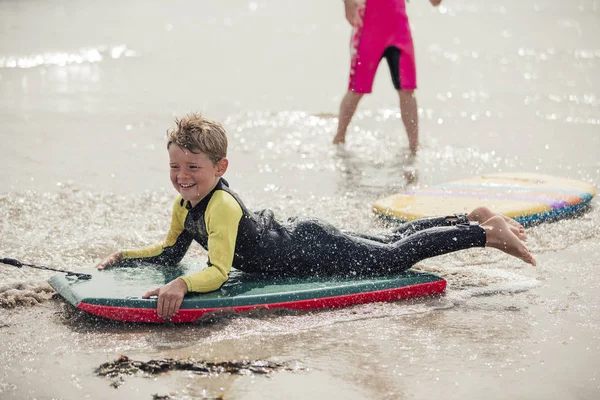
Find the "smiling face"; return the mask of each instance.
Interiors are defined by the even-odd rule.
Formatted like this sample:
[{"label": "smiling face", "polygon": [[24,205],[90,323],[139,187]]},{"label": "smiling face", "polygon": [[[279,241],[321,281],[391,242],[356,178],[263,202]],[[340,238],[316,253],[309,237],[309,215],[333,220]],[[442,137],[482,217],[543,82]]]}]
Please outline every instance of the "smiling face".
[{"label": "smiling face", "polygon": [[227,158],[223,158],[216,162],[211,161],[203,152],[196,153],[172,143],[168,149],[170,161],[170,178],[174,187],[181,195],[183,199],[189,201],[193,207],[200,202],[206,195],[212,191],[218,182],[219,178],[226,172],[228,164]]}]

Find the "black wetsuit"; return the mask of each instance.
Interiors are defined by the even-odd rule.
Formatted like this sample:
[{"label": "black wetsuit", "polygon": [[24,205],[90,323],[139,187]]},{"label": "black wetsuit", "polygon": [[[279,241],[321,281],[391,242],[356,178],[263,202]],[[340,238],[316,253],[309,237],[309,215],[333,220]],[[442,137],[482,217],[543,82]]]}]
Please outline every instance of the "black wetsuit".
[{"label": "black wetsuit", "polygon": [[123,251],[123,257],[130,259],[143,258],[147,261],[165,264],[176,264],[181,260],[194,239],[209,252],[208,268],[188,277],[182,277],[187,284],[190,291],[205,292],[218,289],[227,279],[231,267],[244,271],[282,276],[309,276],[344,275],[363,276],[399,272],[407,269],[422,259],[473,247],[484,247],[486,240],[485,231],[477,224],[470,223],[464,215],[421,219],[404,224],[384,235],[368,235],[344,232],[321,220],[293,218],[284,223],[277,221],[271,209],[254,212],[247,209],[239,197],[228,187],[228,183],[221,178],[214,190],[194,207],[179,197],[174,205],[171,227],[165,243],[140,250]]}]

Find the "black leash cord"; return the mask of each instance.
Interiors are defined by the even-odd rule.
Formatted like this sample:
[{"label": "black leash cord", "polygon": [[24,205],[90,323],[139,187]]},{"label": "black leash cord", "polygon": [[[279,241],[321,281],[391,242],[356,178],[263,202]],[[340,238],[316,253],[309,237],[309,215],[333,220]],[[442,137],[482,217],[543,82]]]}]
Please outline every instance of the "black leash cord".
[{"label": "black leash cord", "polygon": [[74,272],[63,270],[48,267],[44,266],[40,266],[36,265],[23,263],[16,259],[8,258],[1,258],[0,263],[14,266],[20,268],[26,266],[39,269],[48,270],[52,271],[65,273],[69,276],[75,276],[79,279],[88,280],[92,278],[92,275],[83,273]]}]

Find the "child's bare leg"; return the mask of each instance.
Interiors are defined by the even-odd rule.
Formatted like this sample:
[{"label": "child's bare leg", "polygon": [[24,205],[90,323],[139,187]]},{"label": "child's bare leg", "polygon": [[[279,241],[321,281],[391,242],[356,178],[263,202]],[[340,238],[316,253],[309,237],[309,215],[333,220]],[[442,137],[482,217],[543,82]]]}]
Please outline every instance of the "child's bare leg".
[{"label": "child's bare leg", "polygon": [[362,93],[357,93],[352,91],[348,91],[345,95],[340,105],[340,109],[338,119],[338,124],[337,133],[333,140],[333,144],[338,144],[345,143],[345,138],[347,129],[350,122],[355,112],[359,102],[363,95]]},{"label": "child's bare leg", "polygon": [[419,143],[418,118],[418,110],[416,98],[413,90],[399,90],[400,105],[401,115],[405,128],[409,143],[409,147],[412,153],[416,153]]},{"label": "child's bare leg", "polygon": [[501,250],[522,260],[535,266],[536,265],[536,261],[524,244],[512,231],[510,226],[501,215],[496,215],[487,220],[481,227],[486,231],[486,246],[493,247]]},{"label": "child's bare leg", "polygon": [[526,235],[525,230],[523,226],[513,219],[500,214],[494,212],[486,207],[478,207],[466,216],[471,221],[475,221],[483,225],[486,221],[495,216],[498,215],[502,216],[504,220],[508,223],[511,230],[518,237],[522,240],[526,240]]}]

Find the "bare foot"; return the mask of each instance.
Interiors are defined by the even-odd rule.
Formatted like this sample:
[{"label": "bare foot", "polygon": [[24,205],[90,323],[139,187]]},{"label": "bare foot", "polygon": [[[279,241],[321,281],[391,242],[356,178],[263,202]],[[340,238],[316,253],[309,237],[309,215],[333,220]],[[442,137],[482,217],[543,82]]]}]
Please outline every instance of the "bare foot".
[{"label": "bare foot", "polygon": [[493,247],[503,251],[518,258],[529,264],[536,265],[536,261],[524,244],[513,232],[509,225],[501,215],[497,215],[487,220],[484,224],[480,225],[486,230],[486,246]]},{"label": "bare foot", "polygon": [[471,221],[475,221],[482,225],[491,218],[498,215],[501,216],[511,229],[512,232],[521,240],[527,240],[527,235],[526,235],[524,227],[519,223],[513,219],[505,216],[501,214],[496,213],[486,207],[478,207],[466,216]]},{"label": "bare foot", "polygon": [[342,136],[338,134],[333,138],[332,144],[337,145],[341,145],[345,144],[345,136],[346,135]]}]

